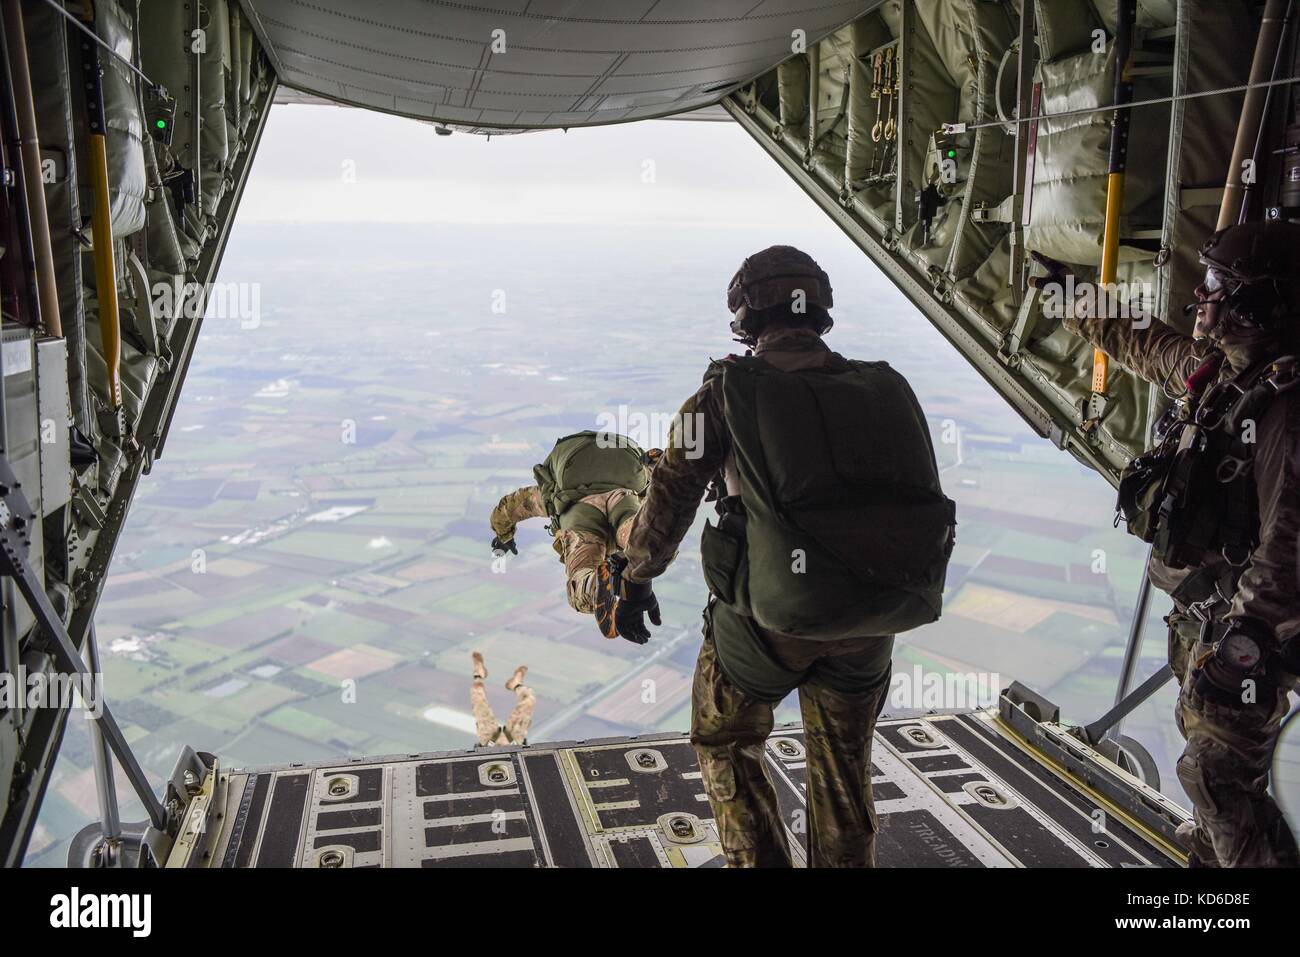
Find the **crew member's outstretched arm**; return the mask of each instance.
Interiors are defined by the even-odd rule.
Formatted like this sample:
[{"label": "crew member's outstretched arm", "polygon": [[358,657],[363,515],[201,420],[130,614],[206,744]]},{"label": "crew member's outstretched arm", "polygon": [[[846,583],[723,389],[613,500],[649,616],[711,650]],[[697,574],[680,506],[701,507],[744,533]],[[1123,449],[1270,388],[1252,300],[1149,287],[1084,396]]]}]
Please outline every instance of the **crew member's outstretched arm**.
[{"label": "crew member's outstretched arm", "polygon": [[1152,320],[1146,329],[1134,328],[1132,320],[1120,318],[1067,318],[1061,322],[1070,331],[1086,339],[1113,359],[1149,382],[1161,387],[1167,381],[1176,392],[1201,363],[1212,347],[1210,341],[1193,339],[1158,320]]},{"label": "crew member's outstretched arm", "polygon": [[[694,520],[698,507],[710,481],[721,468],[726,455],[726,430],[718,390],[720,379],[708,382],[683,405],[670,434],[668,446],[654,469],[646,497],[635,518],[625,553],[629,561],[625,576],[636,581],[647,581],[663,573],[674,558],[679,544]],[[687,433],[693,441],[685,441],[683,423],[687,424]]]}]

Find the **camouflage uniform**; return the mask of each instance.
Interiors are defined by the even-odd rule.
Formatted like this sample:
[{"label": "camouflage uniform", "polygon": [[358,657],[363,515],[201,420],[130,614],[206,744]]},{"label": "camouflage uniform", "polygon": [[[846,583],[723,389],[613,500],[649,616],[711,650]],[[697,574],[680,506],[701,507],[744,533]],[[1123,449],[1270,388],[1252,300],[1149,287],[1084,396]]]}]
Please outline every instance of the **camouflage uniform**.
[{"label": "camouflage uniform", "polygon": [[518,700],[505,725],[499,723],[487,698],[483,677],[475,675],[471,689],[471,702],[475,721],[479,747],[527,743],[527,734],[532,720],[535,704],[535,695],[531,688],[521,683],[514,688]]},{"label": "camouflage uniform", "polygon": [[[572,608],[580,613],[591,614],[595,610],[598,568],[612,549],[626,548],[633,520],[627,518],[612,535],[597,535],[589,531],[574,529],[562,529],[557,532],[554,546],[565,567],[567,599]],[[537,486],[528,486],[510,493],[502,498],[492,513],[490,521],[494,533],[504,542],[512,541],[518,523],[531,518],[547,517],[540,490]],[[586,496],[580,502],[594,507],[607,517],[626,496],[636,494],[626,489],[615,490]]]},{"label": "camouflage uniform", "polygon": [[[889,683],[893,636],[869,636],[832,641],[815,641],[768,633],[721,602],[711,601],[705,613],[704,638],[694,676],[691,732],[705,788],[729,866],[790,866],[785,824],[781,816],[764,757],[765,741],[773,726],[773,709],[786,694],[798,687],[806,734],[810,859],[812,866],[872,866],[876,825],[870,780],[872,735]],[[693,521],[707,486],[717,474],[733,475],[719,379],[713,379],[687,401],[634,523],[626,550],[629,577],[644,582],[664,572]],[[841,360],[812,329],[774,329],[759,338],[754,354],[787,372]],[[729,662],[720,661],[713,635],[719,626],[746,637],[747,651]],[[686,420],[696,423],[698,457],[690,458],[679,431]]]},{"label": "camouflage uniform", "polygon": [[[1192,673],[1196,662],[1211,650],[1200,638],[1200,623],[1178,604],[1169,616],[1169,661],[1181,685],[1175,720],[1187,743],[1176,771],[1194,807],[1195,827],[1188,841],[1199,862],[1227,866],[1300,866],[1296,842],[1267,789],[1271,760],[1288,706],[1285,687],[1252,704],[1228,705],[1198,695]],[[1300,529],[1300,391],[1273,400],[1257,424],[1253,471],[1259,505],[1259,543],[1249,557],[1223,621],[1249,617],[1269,625],[1279,645],[1300,633],[1300,602],[1297,598],[1297,533]],[[1276,342],[1260,341],[1250,346],[1218,346],[1205,339],[1194,339],[1158,322],[1140,330],[1123,321],[1067,318],[1063,324],[1145,379],[1158,385],[1183,382],[1218,347],[1225,355],[1218,379],[1230,379],[1263,358],[1279,354]],[[1195,569],[1173,570],[1153,556],[1150,576],[1157,587],[1172,593]]]}]

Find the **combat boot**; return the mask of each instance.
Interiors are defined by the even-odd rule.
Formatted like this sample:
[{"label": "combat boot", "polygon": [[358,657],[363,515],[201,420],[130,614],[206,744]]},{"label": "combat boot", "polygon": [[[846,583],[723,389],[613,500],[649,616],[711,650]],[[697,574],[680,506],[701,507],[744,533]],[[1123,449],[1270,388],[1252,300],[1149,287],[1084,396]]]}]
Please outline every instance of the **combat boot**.
[{"label": "combat boot", "polygon": [[476,651],[472,653],[473,669],[473,677],[480,680],[486,678],[488,674],[485,664],[483,656],[480,652]]},{"label": "combat boot", "polygon": [[1219,868],[1217,856],[1208,837],[1202,828],[1192,820],[1178,825],[1174,836],[1189,853],[1188,868]]},{"label": "combat boot", "polygon": [[523,684],[523,680],[528,670],[527,666],[520,665],[515,671],[511,678],[505,683],[506,690],[513,691]]}]

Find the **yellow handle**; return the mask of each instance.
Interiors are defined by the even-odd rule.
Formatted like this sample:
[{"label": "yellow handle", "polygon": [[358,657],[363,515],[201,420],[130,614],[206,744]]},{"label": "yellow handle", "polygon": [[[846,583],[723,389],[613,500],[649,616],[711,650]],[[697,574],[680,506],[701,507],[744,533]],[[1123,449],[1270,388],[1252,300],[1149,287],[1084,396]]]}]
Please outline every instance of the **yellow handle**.
[{"label": "yellow handle", "polygon": [[1108,371],[1108,355],[1100,349],[1094,349],[1092,387],[1092,391],[1104,395],[1107,389]]},{"label": "yellow handle", "polygon": [[[1124,190],[1124,173],[1108,174],[1106,207],[1100,280],[1103,292],[1109,294],[1117,278],[1120,227]],[[1104,395],[1108,387],[1108,357],[1099,349],[1094,349],[1092,388],[1093,393]]]},{"label": "yellow handle", "polygon": [[92,134],[89,138],[93,200],[92,226],[96,287],[102,345],[107,375],[111,407],[116,410],[122,406],[121,374],[121,339],[112,233],[106,141],[103,135]]},{"label": "yellow handle", "polygon": [[1105,287],[1116,282],[1118,264],[1119,236],[1123,205],[1125,173],[1110,173],[1108,177],[1103,246],[1100,280]]}]

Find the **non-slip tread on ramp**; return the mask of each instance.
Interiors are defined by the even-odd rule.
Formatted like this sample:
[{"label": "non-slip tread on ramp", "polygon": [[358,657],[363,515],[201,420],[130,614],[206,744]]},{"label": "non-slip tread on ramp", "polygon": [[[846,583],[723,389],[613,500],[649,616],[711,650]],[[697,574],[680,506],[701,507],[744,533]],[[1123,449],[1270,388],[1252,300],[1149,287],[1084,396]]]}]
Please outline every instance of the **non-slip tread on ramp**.
[{"label": "non-slip tread on ramp", "polygon": [[[215,837],[189,866],[337,867],[720,867],[724,863],[693,751],[685,735],[672,734],[350,761],[343,764],[221,771],[223,798],[216,803]],[[878,865],[886,867],[1141,867],[1177,865],[1164,851],[1006,735],[988,713],[881,720],[873,749],[872,782],[879,822]],[[766,757],[797,861],[806,862],[805,791],[806,764],[801,727],[781,727],[769,738]]]}]

